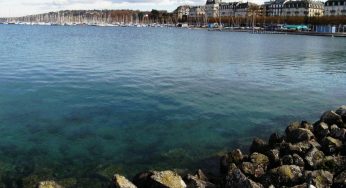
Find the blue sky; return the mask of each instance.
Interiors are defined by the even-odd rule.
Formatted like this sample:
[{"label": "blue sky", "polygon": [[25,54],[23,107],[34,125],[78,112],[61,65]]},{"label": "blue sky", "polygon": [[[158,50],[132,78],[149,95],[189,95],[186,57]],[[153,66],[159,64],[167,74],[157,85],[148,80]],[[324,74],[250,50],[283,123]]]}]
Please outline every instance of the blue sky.
[{"label": "blue sky", "polygon": [[[163,9],[171,11],[175,9],[178,6],[184,4],[204,4],[206,0],[0,0],[0,17],[11,17],[28,15],[32,14],[43,13],[51,11],[64,10],[70,10],[93,9],[134,9],[145,10],[158,9],[162,10]],[[253,2],[259,0],[250,0]]]}]

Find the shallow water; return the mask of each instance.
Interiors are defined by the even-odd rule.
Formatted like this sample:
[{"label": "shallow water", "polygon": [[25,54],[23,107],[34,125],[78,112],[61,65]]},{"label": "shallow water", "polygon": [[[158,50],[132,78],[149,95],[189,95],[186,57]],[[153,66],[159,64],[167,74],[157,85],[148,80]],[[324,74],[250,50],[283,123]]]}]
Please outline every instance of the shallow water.
[{"label": "shallow water", "polygon": [[291,121],[304,119],[312,121],[317,119],[324,110],[331,109],[346,103],[346,39],[342,38],[278,35],[254,35],[246,33],[230,33],[161,28],[118,28],[30,26],[0,25],[0,165],[0,175],[21,178],[35,174],[39,177],[59,179],[63,178],[76,177],[80,183],[103,176],[109,177],[116,172],[132,175],[136,172],[146,169],[196,168],[202,165],[200,161],[232,148],[247,145],[254,136],[265,137],[272,131],[281,131]]}]

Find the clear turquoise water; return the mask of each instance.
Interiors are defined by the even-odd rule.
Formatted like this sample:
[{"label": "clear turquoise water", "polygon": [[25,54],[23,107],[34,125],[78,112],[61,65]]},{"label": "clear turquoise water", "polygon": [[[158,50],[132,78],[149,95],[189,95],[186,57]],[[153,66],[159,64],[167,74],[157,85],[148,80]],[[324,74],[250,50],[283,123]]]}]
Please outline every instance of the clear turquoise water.
[{"label": "clear turquoise water", "polygon": [[281,131],[292,120],[316,120],[323,111],[346,103],[346,39],[340,38],[276,35],[254,35],[246,33],[229,33],[161,28],[118,28],[30,26],[0,25],[0,175],[14,177],[18,179],[32,175],[60,178],[77,177],[78,182],[100,179],[100,174],[110,175],[116,171],[130,175],[143,169],[195,168],[203,165],[201,161],[223,151],[247,145],[254,136],[265,137],[272,131]]}]

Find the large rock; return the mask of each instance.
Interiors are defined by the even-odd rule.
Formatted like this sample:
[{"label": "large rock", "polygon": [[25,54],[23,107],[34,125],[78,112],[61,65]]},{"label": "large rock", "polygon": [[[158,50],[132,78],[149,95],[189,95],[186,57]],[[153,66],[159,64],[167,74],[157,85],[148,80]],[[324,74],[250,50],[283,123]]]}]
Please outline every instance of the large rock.
[{"label": "large rock", "polygon": [[320,122],[316,124],[315,123],[314,130],[315,135],[319,138],[323,138],[329,135],[330,133],[328,124],[327,124],[324,122]]},{"label": "large rock", "polygon": [[268,144],[264,141],[262,139],[256,138],[255,138],[252,143],[250,148],[250,152],[252,153],[254,152],[265,153],[269,148]]},{"label": "large rock", "polygon": [[231,152],[221,157],[220,162],[220,170],[221,174],[225,174],[227,173],[229,169],[228,168],[231,163],[240,164],[243,160],[244,157],[241,151],[242,150],[236,149]]},{"label": "large rock", "polygon": [[336,124],[332,125],[330,129],[332,130],[330,131],[331,133],[330,135],[334,138],[340,139],[341,140],[345,140],[346,134],[346,129],[342,128],[340,128],[336,125],[334,125]]},{"label": "large rock", "polygon": [[307,129],[311,131],[313,131],[313,125],[310,123],[306,121],[302,121],[300,127],[301,128]]},{"label": "large rock", "polygon": [[331,137],[330,136],[323,138],[321,142],[322,148],[322,150],[328,154],[332,154],[340,150],[341,150],[342,146],[342,141],[339,140]]},{"label": "large rock", "polygon": [[272,167],[278,165],[280,161],[280,151],[277,149],[272,149],[265,153],[268,158],[270,162],[270,164]]},{"label": "large rock", "polygon": [[334,182],[333,187],[338,188],[345,188],[346,186],[346,171],[343,171],[343,172],[339,174],[339,175],[334,178]]},{"label": "large rock", "polygon": [[339,126],[342,126],[343,124],[342,117],[338,114],[333,111],[327,111],[321,116],[320,121],[323,122],[328,123],[326,124],[331,125],[335,124]]},{"label": "large rock", "polygon": [[250,161],[256,166],[261,166],[266,170],[269,163],[269,160],[267,156],[260,153],[254,152],[256,153],[252,153],[250,156]]},{"label": "large rock", "polygon": [[306,141],[308,141],[314,138],[314,135],[310,130],[302,128],[297,128],[299,129],[293,129],[292,131],[288,131],[286,134],[287,138],[288,141],[292,143],[296,143]]},{"label": "large rock", "polygon": [[195,175],[190,175],[189,173],[185,179],[185,183],[186,181],[187,188],[216,188],[216,186],[208,181],[208,179],[201,170],[198,170]]},{"label": "large rock", "polygon": [[295,185],[300,182],[303,175],[301,170],[300,167],[293,165],[284,165],[279,167],[278,167],[271,170],[270,172],[272,176],[272,180],[279,186],[285,185],[290,186]]},{"label": "large rock", "polygon": [[178,174],[172,171],[166,170],[168,171],[155,171],[143,172],[138,174],[134,177],[133,182],[137,187],[154,188],[185,188],[186,186],[185,182],[182,179]]},{"label": "large rock", "polygon": [[287,155],[295,153],[302,155],[303,155],[313,146],[309,143],[311,142],[300,142],[295,144],[287,143],[281,144],[280,149],[281,156],[282,155]]},{"label": "large rock", "polygon": [[314,147],[312,147],[306,154],[304,158],[306,162],[311,168],[315,169],[321,165],[323,163],[324,159],[325,156],[323,152]]},{"label": "large rock", "polygon": [[153,171],[153,173],[150,177],[150,178],[152,181],[153,182],[150,187],[153,188],[185,188],[186,186],[185,182],[182,179],[178,174],[172,171],[166,170],[168,171]]},{"label": "large rock", "polygon": [[343,123],[344,123],[343,128],[346,128],[345,126],[346,120],[346,105],[341,106],[338,110],[337,108],[336,113],[342,117]]},{"label": "large rock", "polygon": [[292,155],[286,155],[282,157],[281,160],[281,164],[284,165],[293,165],[293,159]]},{"label": "large rock", "polygon": [[245,174],[254,178],[258,178],[264,175],[265,174],[265,170],[263,166],[259,165],[254,165],[253,163],[249,162],[243,162],[240,166],[241,169]]},{"label": "large rock", "polygon": [[253,181],[249,179],[244,175],[240,169],[238,169],[234,163],[232,163],[229,169],[229,171],[225,178],[222,186],[220,187],[231,188],[263,188],[263,185],[260,184]]},{"label": "large rock", "polygon": [[277,144],[279,144],[283,142],[284,140],[283,136],[281,136],[277,133],[274,133],[270,135],[268,143],[269,143],[269,145],[273,147]]},{"label": "large rock", "polygon": [[319,188],[328,188],[332,186],[333,182],[333,174],[328,171],[320,170],[316,170],[314,171],[306,172],[305,177],[306,180],[310,180],[313,185]]},{"label": "large rock", "polygon": [[54,181],[41,181],[43,182],[39,182],[37,186],[37,188],[63,188],[62,186],[58,184]]},{"label": "large rock", "polygon": [[136,188],[136,186],[131,182],[123,176],[119,175],[120,174],[115,174],[113,180],[113,181],[115,188]]}]

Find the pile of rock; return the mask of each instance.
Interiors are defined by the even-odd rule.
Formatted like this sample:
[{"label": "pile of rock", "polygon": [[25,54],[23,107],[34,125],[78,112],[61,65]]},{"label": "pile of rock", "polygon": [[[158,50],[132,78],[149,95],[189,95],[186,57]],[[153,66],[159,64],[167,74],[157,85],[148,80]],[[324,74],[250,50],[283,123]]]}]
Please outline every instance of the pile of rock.
[{"label": "pile of rock", "polygon": [[276,133],[271,135],[268,142],[255,138],[250,148],[250,155],[245,155],[239,150],[235,150],[221,158],[221,171],[222,177],[221,187],[306,187],[310,186],[319,187],[346,187],[346,159],[345,155],[346,151],[346,106],[342,106],[338,110],[325,112],[318,121],[313,124],[304,121],[300,123],[296,122],[289,125],[285,131],[285,135],[281,136]]},{"label": "pile of rock", "polygon": [[[194,175],[188,174],[183,178],[175,172],[171,171],[150,171],[141,173],[135,176],[132,182],[128,180],[123,176],[116,174],[112,183],[112,187],[119,188],[183,188],[216,188],[214,187],[229,188],[294,187],[298,188],[313,187],[323,188],[327,187],[340,188],[346,187],[346,106],[342,106],[338,110],[325,112],[318,121],[313,124],[305,121],[292,123],[286,128],[284,136],[274,132],[267,142],[257,138],[253,140],[250,150],[250,154],[246,155],[239,149],[234,150],[221,158],[220,163],[220,176],[209,181],[207,177],[200,169]],[[51,182],[40,184],[39,188],[45,188],[48,184],[53,188],[58,186]]]}]

